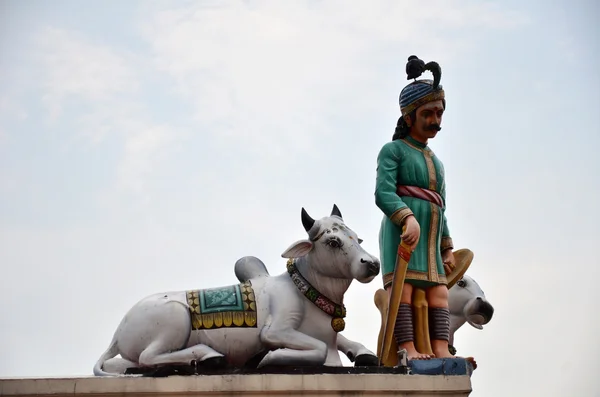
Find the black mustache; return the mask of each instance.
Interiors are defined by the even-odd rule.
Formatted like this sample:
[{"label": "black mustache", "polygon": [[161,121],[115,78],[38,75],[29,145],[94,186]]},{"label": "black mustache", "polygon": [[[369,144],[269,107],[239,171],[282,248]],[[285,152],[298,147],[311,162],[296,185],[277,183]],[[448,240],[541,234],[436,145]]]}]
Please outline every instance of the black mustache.
[{"label": "black mustache", "polygon": [[434,124],[427,126],[425,130],[428,131],[439,131],[441,130],[441,126],[438,124]]}]

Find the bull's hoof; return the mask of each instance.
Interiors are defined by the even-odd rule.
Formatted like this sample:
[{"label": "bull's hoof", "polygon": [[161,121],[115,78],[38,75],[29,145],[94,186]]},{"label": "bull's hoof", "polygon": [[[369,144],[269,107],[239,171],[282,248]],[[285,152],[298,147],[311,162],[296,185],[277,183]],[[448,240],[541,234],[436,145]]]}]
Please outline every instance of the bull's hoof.
[{"label": "bull's hoof", "polygon": [[146,368],[140,367],[130,367],[125,370],[124,374],[127,375],[144,374],[150,372],[150,370]]},{"label": "bull's hoof", "polygon": [[155,367],[146,369],[143,373],[143,376],[148,377],[158,377],[181,376],[186,376],[195,375],[195,368],[190,365],[162,365]]},{"label": "bull's hoof", "polygon": [[223,369],[228,367],[228,363],[224,356],[217,356],[216,357],[212,357],[202,361],[196,362],[197,368],[205,370],[218,370]]},{"label": "bull's hoof", "polygon": [[361,367],[365,366],[368,367],[375,366],[379,366],[379,361],[377,356],[369,354],[361,354],[356,357],[354,366],[357,367]]},{"label": "bull's hoof", "polygon": [[260,363],[269,352],[271,350],[263,350],[258,353],[251,358],[245,363],[244,368],[245,369],[257,369]]}]

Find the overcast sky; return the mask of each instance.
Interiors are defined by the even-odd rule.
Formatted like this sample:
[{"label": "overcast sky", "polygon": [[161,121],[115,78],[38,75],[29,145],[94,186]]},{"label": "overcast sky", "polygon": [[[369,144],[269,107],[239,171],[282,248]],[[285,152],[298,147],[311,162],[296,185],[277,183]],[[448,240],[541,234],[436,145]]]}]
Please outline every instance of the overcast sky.
[{"label": "overcast sky", "polygon": [[[600,80],[599,5],[593,1],[428,1],[426,6],[410,1],[61,1],[4,1],[0,6],[0,376],[46,376],[89,375],[123,315],[137,300],[153,292],[234,284],[233,263],[244,254],[262,258],[273,275],[286,270],[281,254],[291,243],[305,236],[299,213],[303,205],[313,217],[326,216],[335,202],[368,251],[378,256],[378,230],[382,215],[374,202],[376,157],[381,146],[390,140],[399,114],[398,93],[407,82],[404,67],[409,54],[441,63],[448,105],[440,132],[430,145],[446,165],[448,220],[456,248],[470,247],[476,257],[468,273],[478,281],[497,312],[482,332],[465,325],[455,336],[459,354],[476,356],[479,367],[472,376],[473,396],[588,396],[600,387],[597,374],[600,296],[599,219]],[[375,352],[380,320],[372,295],[382,285],[380,276],[368,286],[354,282],[345,297],[348,310],[346,336],[361,341]]]}]

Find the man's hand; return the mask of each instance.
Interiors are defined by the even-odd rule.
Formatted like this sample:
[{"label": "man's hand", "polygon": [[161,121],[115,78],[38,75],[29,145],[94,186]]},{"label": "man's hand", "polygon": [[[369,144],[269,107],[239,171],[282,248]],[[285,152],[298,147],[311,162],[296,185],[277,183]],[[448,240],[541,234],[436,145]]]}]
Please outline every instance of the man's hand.
[{"label": "man's hand", "polygon": [[442,252],[442,258],[444,269],[447,276],[449,274],[454,270],[455,266],[455,261],[452,248],[448,248]]},{"label": "man's hand", "polygon": [[402,240],[412,247],[410,248],[414,251],[418,243],[420,236],[420,226],[413,214],[405,219],[406,230],[401,236]]}]

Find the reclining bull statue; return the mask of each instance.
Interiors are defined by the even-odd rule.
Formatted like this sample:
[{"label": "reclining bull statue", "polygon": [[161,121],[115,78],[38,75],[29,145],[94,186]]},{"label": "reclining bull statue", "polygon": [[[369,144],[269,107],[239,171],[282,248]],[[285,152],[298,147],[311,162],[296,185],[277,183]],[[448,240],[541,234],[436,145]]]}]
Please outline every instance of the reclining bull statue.
[{"label": "reclining bull statue", "polygon": [[309,238],[293,243],[281,256],[288,259],[287,271],[277,276],[270,276],[264,264],[256,257],[243,257],[235,263],[235,272],[240,284],[210,289],[158,293],[145,298],[133,306],[121,321],[109,346],[97,362],[93,371],[96,376],[118,375],[107,371],[108,367],[115,368],[120,364],[110,365],[110,359],[118,360],[117,355],[121,356],[120,366],[144,368],[195,363],[210,368],[227,366],[240,367],[256,357],[260,357],[257,367],[285,365],[318,366],[322,365],[342,366],[338,349],[353,360],[361,358],[367,362],[377,362],[375,355],[359,343],[348,340],[339,333],[344,329],[345,308],[342,303],[344,295],[354,279],[362,283],[370,283],[380,272],[380,261],[361,247],[362,240],[345,224],[338,207],[334,205],[330,216],[314,221],[302,207],[301,220]]}]

